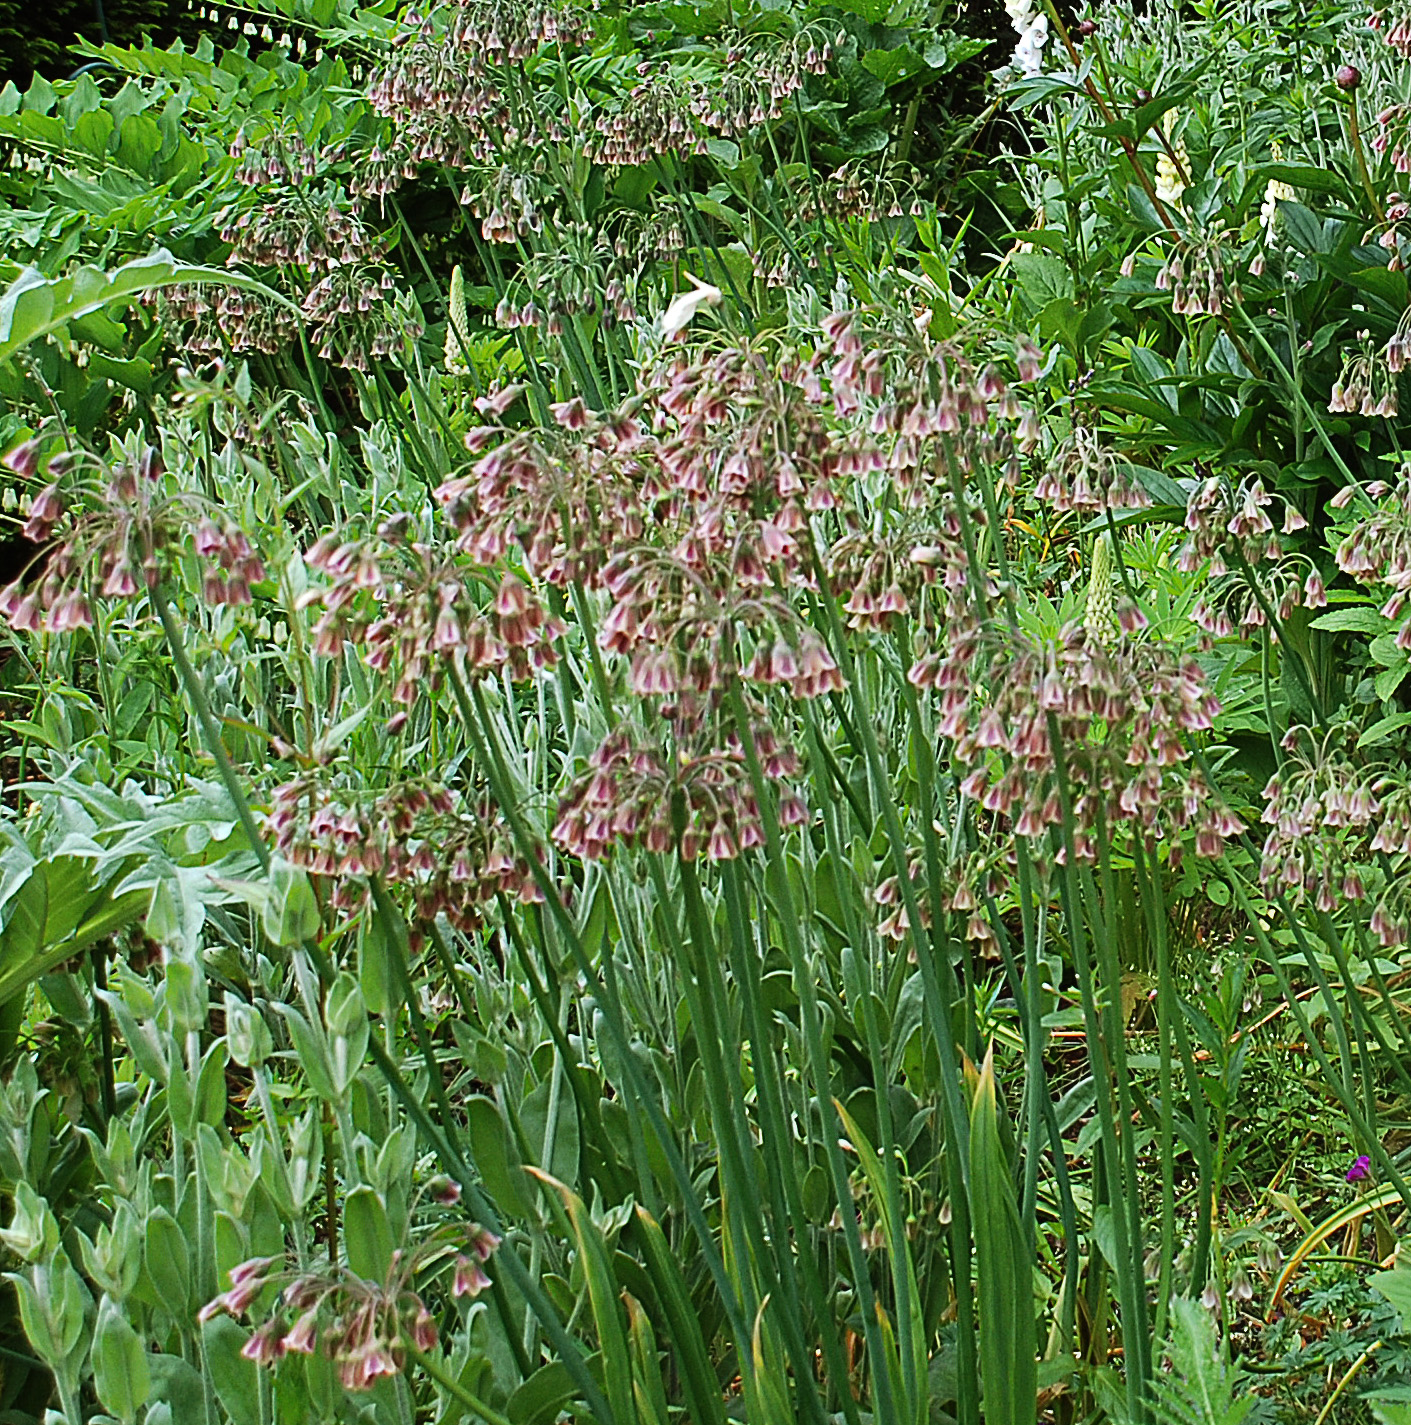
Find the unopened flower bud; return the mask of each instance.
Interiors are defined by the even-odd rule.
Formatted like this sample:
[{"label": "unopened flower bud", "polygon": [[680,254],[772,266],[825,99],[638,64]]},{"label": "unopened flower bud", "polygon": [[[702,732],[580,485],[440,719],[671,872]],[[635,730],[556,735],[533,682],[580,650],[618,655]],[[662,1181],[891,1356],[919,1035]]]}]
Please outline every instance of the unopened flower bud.
[{"label": "unopened flower bud", "polygon": [[1338,68],[1335,74],[1335,81],[1339,89],[1345,92],[1352,93],[1360,86],[1362,77],[1359,69],[1355,65],[1345,64]]},{"label": "unopened flower bud", "polygon": [[1078,34],[1085,38],[1089,37],[1096,32],[1097,26],[1095,21],[1089,18],[1084,18],[1078,22],[1077,28]]},{"label": "unopened flower bud", "polygon": [[39,448],[38,439],[31,439],[23,442],[7,452],[0,464],[21,478],[32,478],[37,471]]}]

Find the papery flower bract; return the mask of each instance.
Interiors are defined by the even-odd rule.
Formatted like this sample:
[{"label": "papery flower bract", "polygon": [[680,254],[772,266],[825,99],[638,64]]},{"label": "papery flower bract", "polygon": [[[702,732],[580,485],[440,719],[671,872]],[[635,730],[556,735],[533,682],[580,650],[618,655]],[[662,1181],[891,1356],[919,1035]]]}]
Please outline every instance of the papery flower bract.
[{"label": "papery flower bract", "polygon": [[663,339],[670,341],[689,324],[703,306],[718,306],[723,301],[723,292],[717,287],[705,282],[686,271],[685,276],[692,284],[693,290],[677,294],[663,313],[660,323]]}]

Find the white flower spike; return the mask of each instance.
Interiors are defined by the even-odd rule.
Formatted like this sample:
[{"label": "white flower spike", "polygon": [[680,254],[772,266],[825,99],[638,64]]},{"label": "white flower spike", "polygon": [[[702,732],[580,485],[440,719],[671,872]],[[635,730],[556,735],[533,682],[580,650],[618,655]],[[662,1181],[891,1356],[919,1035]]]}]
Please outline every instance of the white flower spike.
[{"label": "white flower spike", "polygon": [[724,297],[720,289],[699,279],[687,271],[684,276],[693,284],[693,290],[677,294],[662,315],[661,326],[664,339],[670,342],[689,324],[699,309],[704,306],[718,306]]}]

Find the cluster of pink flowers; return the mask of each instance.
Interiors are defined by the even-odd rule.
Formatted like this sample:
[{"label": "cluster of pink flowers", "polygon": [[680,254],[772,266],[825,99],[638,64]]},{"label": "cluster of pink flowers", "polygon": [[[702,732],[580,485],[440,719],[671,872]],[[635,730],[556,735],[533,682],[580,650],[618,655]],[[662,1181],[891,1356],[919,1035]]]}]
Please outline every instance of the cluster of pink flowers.
[{"label": "cluster of pink flowers", "polygon": [[[1369,928],[1384,947],[1411,942],[1411,885],[1405,873],[1406,858],[1411,857],[1411,789],[1398,765],[1370,763],[1356,748],[1357,728],[1340,723],[1322,734],[1292,726],[1284,739],[1286,762],[1264,789],[1266,834],[1260,872],[1266,885],[1298,902],[1311,899],[1320,911],[1333,912],[1343,902],[1373,901]],[[1386,595],[1379,612],[1397,625],[1393,641],[1398,649],[1411,652],[1411,616],[1406,609],[1411,593],[1411,467],[1404,467],[1394,482],[1376,481],[1363,488],[1348,484],[1330,503],[1339,511],[1360,499],[1364,510],[1340,540],[1334,554],[1338,568],[1352,579]]]},{"label": "cluster of pink flowers", "polygon": [[422,1353],[433,1351],[439,1339],[435,1321],[415,1283],[420,1276],[441,1274],[451,1266],[453,1296],[474,1296],[491,1284],[483,1268],[501,1242],[496,1235],[474,1223],[440,1227],[410,1252],[395,1252],[386,1281],[372,1282],[338,1267],[302,1272],[282,1270],[279,1258],[255,1258],[236,1266],[229,1273],[230,1288],[200,1309],[198,1320],[203,1323],[221,1314],[243,1317],[270,1286],[280,1287],[273,1314],[251,1333],[240,1354],[258,1365],[273,1366],[288,1355],[322,1353],[335,1363],[342,1388],[356,1393],[371,1389],[380,1378],[399,1374],[405,1366],[408,1345]]},{"label": "cluster of pink flowers", "polygon": [[1057,511],[1096,514],[1109,510],[1141,509],[1150,506],[1150,498],[1136,479],[1130,463],[1121,461],[1100,442],[1095,432],[1085,425],[1074,423],[1070,431],[1049,456],[1035,487],[1035,497],[1049,504]]},{"label": "cluster of pink flowers", "polygon": [[303,296],[300,309],[311,328],[320,356],[354,370],[371,371],[372,363],[402,349],[405,342],[418,340],[423,331],[418,323],[396,305],[397,288],[391,269],[379,263],[357,261],[333,265]]},{"label": "cluster of pink flowers", "polygon": [[[756,843],[759,818],[725,702],[733,682],[810,699],[843,687],[834,654],[799,610],[821,567],[833,587],[848,588],[846,611],[853,628],[879,628],[920,609],[933,582],[956,598],[968,575],[949,480],[986,466],[1017,479],[1018,451],[1006,426],[1026,413],[993,363],[975,364],[955,345],[936,346],[915,327],[869,331],[854,313],[825,321],[823,345],[806,361],[789,352],[771,361],[760,343],[694,359],[675,351],[623,408],[599,416],[574,399],[555,407],[557,430],[525,432],[487,424],[466,439],[477,460],[437,492],[466,555],[482,566],[517,557],[535,581],[594,592],[605,604],[597,640],[605,653],[625,661],[628,686],[642,699],[663,699],[666,734],[619,731],[608,739],[561,807],[556,839],[585,855],[601,855],[613,839],[727,857]],[[905,513],[882,531],[853,504],[857,483],[884,479]],[[789,777],[793,769],[760,701],[753,733],[772,776]],[[796,793],[784,788],[780,802],[787,824],[807,816]],[[1039,355],[1026,345],[1019,362],[1023,379],[1037,375]],[[513,389],[479,403],[496,416],[518,395]],[[816,544],[818,530],[842,526],[833,544]]]},{"label": "cluster of pink flowers", "polygon": [[498,585],[486,587],[470,579],[454,551],[409,541],[400,522],[388,521],[370,538],[355,538],[340,530],[322,536],[306,554],[308,566],[328,576],[329,582],[307,590],[302,603],[322,609],[314,631],[314,650],[322,656],[338,656],[346,643],[360,647],[366,666],[392,676],[394,701],[409,706],[439,685],[447,662],[465,675],[506,672],[521,681],[557,663],[554,641],[564,632],[559,621],[548,616],[520,578],[510,572],[500,575]]},{"label": "cluster of pink flowers", "polygon": [[695,85],[690,102],[691,109],[706,126],[729,137],[739,137],[758,125],[782,118],[782,104],[802,87],[805,74],[825,75],[832,56],[832,42],[807,29],[783,42],[773,39],[750,50],[738,46],[727,53],[725,69],[714,83]]},{"label": "cluster of pink flowers", "polygon": [[1411,7],[1404,4],[1396,4],[1376,12],[1368,19],[1369,26],[1382,32],[1386,42],[1404,58],[1411,58]]},{"label": "cluster of pink flowers", "polygon": [[[1390,591],[1380,613],[1389,620],[1402,620],[1394,638],[1398,649],[1411,652],[1411,617],[1404,617],[1411,594],[1411,466],[1401,468],[1394,486],[1380,480],[1366,487],[1366,497],[1379,503],[1375,512],[1357,522],[1339,543],[1335,556],[1339,569],[1363,585],[1382,584]],[[1344,504],[1357,492],[1350,486],[1333,503]]]},{"label": "cluster of pink flowers", "polygon": [[401,782],[369,796],[332,786],[319,773],[307,773],[274,789],[267,821],[278,852],[291,863],[332,882],[335,907],[352,913],[366,903],[366,879],[373,876],[410,894],[417,925],[426,925],[442,914],[455,927],[469,931],[481,923],[486,905],[502,895],[526,904],[542,898],[531,867],[516,850],[508,827],[488,798],[468,799],[432,781]]},{"label": "cluster of pink flowers", "polygon": [[[1411,942],[1411,890],[1403,869],[1411,851],[1411,786],[1398,768],[1368,766],[1355,756],[1356,727],[1342,723],[1320,734],[1300,726],[1291,727],[1282,741],[1287,760],[1265,786],[1263,820],[1269,829],[1263,846],[1260,875],[1269,892],[1286,894],[1295,904],[1311,899],[1320,911],[1331,913],[1347,902],[1361,902],[1376,895],[1369,927],[1384,948]],[[1389,875],[1376,864],[1378,856],[1395,858]]]},{"label": "cluster of pink flowers", "polygon": [[[676,847],[684,859],[728,860],[765,842],[759,807],[749,778],[743,748],[733,729],[719,718],[717,700],[684,695],[664,710],[669,736],[665,740],[619,726],[590,756],[588,768],[561,802],[553,836],[569,852],[592,860],[605,856],[615,841],[663,854]],[[776,782],[794,775],[800,769],[796,753],[780,743],[772,727],[762,720],[751,727],[751,737],[765,777]],[[808,821],[808,808],[798,793],[784,788],[779,797],[777,813],[781,826],[796,826]]]},{"label": "cluster of pink flowers", "polygon": [[315,176],[319,165],[318,156],[293,124],[272,119],[267,113],[255,131],[242,127],[232,142],[229,153],[235,164],[235,179],[249,187],[262,187],[272,184],[287,187],[299,186]]},{"label": "cluster of pink flowers", "polygon": [[369,252],[370,238],[360,218],[347,209],[337,192],[304,192],[279,195],[273,200],[228,216],[220,237],[233,246],[227,265],[246,264],[271,267],[293,264],[303,267],[329,269],[359,260]]},{"label": "cluster of pink flowers", "polygon": [[692,108],[689,95],[668,68],[660,74],[651,73],[649,63],[641,65],[642,82],[634,87],[617,110],[600,113],[585,148],[592,160],[613,167],[628,167],[646,164],[659,154],[673,152],[688,155],[706,153],[707,132]]},{"label": "cluster of pink flowers", "polygon": [[[14,629],[60,633],[94,624],[93,598],[122,600],[158,587],[167,568],[191,546],[203,564],[202,595],[213,606],[249,603],[251,585],[265,579],[263,563],[240,528],[218,518],[211,503],[191,493],[167,493],[159,452],[147,446],[135,458],[106,462],[92,456],[64,452],[49,458],[46,471],[49,482],[33,499],[23,533],[36,544],[51,546],[39,576],[27,587],[23,576],[0,592],[0,611]],[[5,457],[9,468],[30,479],[39,473],[39,442],[28,442]]]},{"label": "cluster of pink flowers", "polygon": [[1229,299],[1240,300],[1241,295],[1238,282],[1227,278],[1223,250],[1227,234],[1219,227],[1208,232],[1196,234],[1176,241],[1170,256],[1157,273],[1156,284],[1158,289],[1172,291],[1172,312],[1186,316],[1222,315]]},{"label": "cluster of pink flowers", "polygon": [[1359,334],[1360,345],[1345,357],[1342,372],[1331,390],[1328,408],[1331,413],[1357,414],[1366,417],[1393,417],[1397,415],[1399,404],[1397,376],[1405,361],[1406,353],[1405,335],[1399,328],[1385,349],[1380,351],[1374,349],[1365,331]]},{"label": "cluster of pink flowers", "polygon": [[[1015,835],[1038,839],[1065,821],[1060,778],[1066,778],[1075,856],[1095,860],[1101,836],[1126,823],[1144,837],[1190,832],[1198,855],[1219,856],[1226,838],[1243,828],[1189,761],[1188,737],[1209,729],[1218,706],[1197,663],[1180,660],[1164,646],[1127,636],[1108,647],[1092,639],[1081,625],[1069,625],[1056,640],[1039,640],[996,619],[952,631],[945,653],[920,661],[911,672],[911,681],[940,695],[940,733],[952,742],[956,759],[967,769],[960,790],[987,812],[1007,818]],[[1124,633],[1136,629],[1128,614]]]},{"label": "cluster of pink flowers", "polygon": [[422,163],[440,163],[454,170],[494,162],[500,149],[528,154],[569,137],[561,121],[531,96],[520,96],[529,102],[512,102],[513,76],[507,66],[522,64],[547,44],[578,46],[588,37],[587,17],[575,9],[520,0],[451,0],[433,5],[423,14],[412,13],[372,82],[368,97],[373,110],[393,122],[386,148],[379,142],[365,157],[356,180],[358,191],[368,196],[386,195],[414,176]]},{"label": "cluster of pink flowers", "polygon": [[155,293],[152,303],[164,320],[186,326],[180,343],[189,354],[221,360],[228,351],[274,354],[284,350],[297,334],[297,312],[264,292],[248,288],[207,284],[178,284]]},{"label": "cluster of pink flowers", "polygon": [[1399,103],[1385,107],[1376,114],[1376,131],[1370,141],[1371,149],[1380,155],[1390,152],[1393,167],[1396,172],[1404,174],[1411,171],[1411,106]]},{"label": "cluster of pink flowers", "polygon": [[[1249,478],[1236,487],[1213,475],[1202,482],[1189,497],[1186,519],[1188,538],[1176,559],[1178,569],[1192,574],[1206,564],[1209,582],[1192,612],[1193,621],[1211,637],[1229,637],[1237,626],[1247,631],[1266,626],[1266,603],[1283,622],[1299,605],[1313,610],[1326,606],[1327,598],[1321,574],[1305,558],[1285,559],[1282,538],[1306,528],[1307,522],[1292,501],[1271,495],[1258,478]],[[1277,531],[1269,511],[1282,507],[1281,524]],[[1258,592],[1250,581],[1258,579]]]}]

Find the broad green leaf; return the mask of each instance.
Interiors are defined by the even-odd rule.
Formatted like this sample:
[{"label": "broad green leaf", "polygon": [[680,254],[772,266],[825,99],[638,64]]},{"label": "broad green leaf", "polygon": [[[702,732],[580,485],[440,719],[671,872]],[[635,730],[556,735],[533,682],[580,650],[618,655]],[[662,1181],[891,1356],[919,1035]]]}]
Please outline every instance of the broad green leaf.
[{"label": "broad green leaf", "polygon": [[218,1315],[201,1327],[204,1362],[218,1398],[233,1425],[261,1425],[259,1368],[242,1356],[241,1351],[249,1336],[248,1332],[228,1316]]},{"label": "broad green leaf", "polygon": [[524,1182],[517,1154],[513,1152],[510,1136],[497,1105],[489,1099],[478,1095],[467,1100],[464,1108],[470,1142],[474,1145],[474,1156],[487,1190],[503,1212],[517,1216],[527,1215],[531,1209],[527,1186]]},{"label": "broad green leaf", "polygon": [[148,1276],[163,1306],[176,1321],[185,1323],[192,1310],[190,1256],[185,1234],[175,1219],[165,1208],[157,1207],[148,1216],[145,1235],[145,1265]]},{"label": "broad green leaf", "polygon": [[293,946],[318,936],[320,928],[320,915],[318,903],[306,872],[282,860],[276,860],[270,870],[267,897],[263,906],[262,923],[265,933],[273,944],[283,947]]},{"label": "broad green leaf", "polygon": [[144,1346],[118,1304],[105,1295],[100,1306],[96,1323],[91,1357],[94,1373],[94,1386],[100,1400],[109,1411],[127,1425],[134,1425],[139,1411],[146,1403],[151,1391],[151,1374]]},{"label": "broad green leaf", "polygon": [[558,1192],[563,1198],[587,1283],[591,1310],[603,1358],[606,1393],[615,1417],[620,1421],[631,1421],[635,1415],[631,1362],[618,1285],[613,1274],[605,1240],[582,1200],[570,1189],[547,1174],[533,1168],[526,1168],[530,1173]]},{"label": "broad green leaf", "polygon": [[342,1095],[335,1083],[331,1064],[323,1038],[294,1007],[283,1004],[276,1006],[286,1022],[292,1043],[302,1069],[315,1093],[330,1103],[341,1102]]},{"label": "broad green leaf", "polygon": [[1360,735],[1357,746],[1359,750],[1385,740],[1395,732],[1411,724],[1411,712],[1400,712],[1383,718],[1372,724]]},{"label": "broad green leaf", "polygon": [[1401,1316],[1404,1330],[1411,1325],[1411,1268],[1399,1267],[1393,1270],[1376,1273],[1367,1279],[1367,1284],[1384,1296]]},{"label": "broad green leaf", "polygon": [[349,1266],[357,1275],[379,1284],[386,1280],[396,1245],[385,1207],[379,1194],[371,1187],[361,1186],[349,1195],[344,1206],[344,1237]]},{"label": "broad green leaf", "polygon": [[1311,628],[1329,632],[1355,632],[1377,636],[1392,627],[1392,623],[1375,608],[1370,606],[1360,606],[1333,610],[1320,615],[1311,621]]},{"label": "broad green leaf", "polygon": [[505,1408],[505,1413],[513,1425],[550,1425],[559,1418],[566,1406],[576,1397],[577,1391],[571,1374],[562,1362],[554,1361],[539,1368],[514,1390]]}]

